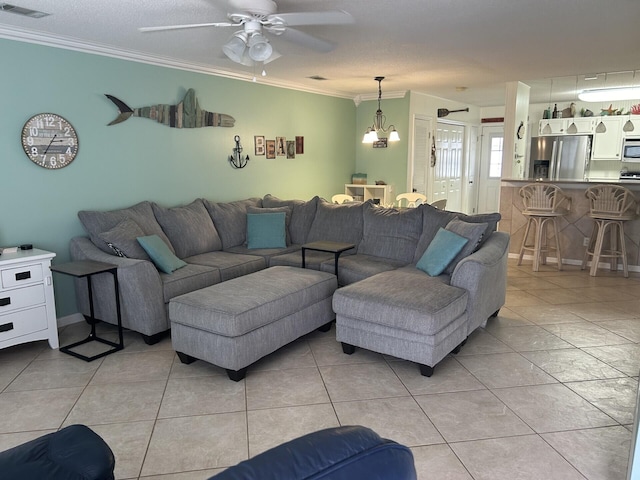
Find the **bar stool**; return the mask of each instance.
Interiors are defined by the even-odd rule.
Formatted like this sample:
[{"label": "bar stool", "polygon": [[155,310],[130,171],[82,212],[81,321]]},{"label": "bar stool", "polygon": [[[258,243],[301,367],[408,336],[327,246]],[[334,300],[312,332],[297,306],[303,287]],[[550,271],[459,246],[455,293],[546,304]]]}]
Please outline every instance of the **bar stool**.
[{"label": "bar stool", "polygon": [[[591,277],[596,275],[600,258],[611,258],[611,271],[617,270],[618,258],[622,258],[624,277],[628,279],[628,265],[624,229],[624,222],[635,218],[639,211],[638,203],[632,192],[622,186],[614,185],[595,185],[587,189],[585,194],[589,201],[590,209],[589,216],[595,221],[589,243],[585,252],[581,268],[585,269],[588,259],[592,257],[590,272]],[[603,249],[605,233],[610,226],[610,249]]]},{"label": "bar stool", "polygon": [[[524,253],[528,250],[533,252],[533,271],[539,271],[539,263],[546,264],[547,256],[550,250],[555,250],[558,264],[558,270],[562,270],[562,262],[557,219],[569,213],[571,200],[560,188],[552,184],[533,183],[524,186],[518,191],[524,202],[524,208],[522,212],[528,219],[519,254],[517,265],[521,265]],[[555,246],[548,245],[547,234],[547,226],[551,222],[555,241]],[[533,243],[526,243],[533,226],[534,233]]]}]

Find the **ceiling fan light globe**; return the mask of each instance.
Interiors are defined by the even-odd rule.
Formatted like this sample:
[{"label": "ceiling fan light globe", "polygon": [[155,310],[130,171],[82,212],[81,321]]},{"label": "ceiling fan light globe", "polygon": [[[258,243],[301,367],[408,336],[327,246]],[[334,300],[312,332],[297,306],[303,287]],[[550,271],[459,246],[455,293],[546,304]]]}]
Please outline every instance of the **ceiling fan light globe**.
[{"label": "ceiling fan light globe", "polygon": [[258,61],[263,62],[270,58],[273,52],[273,49],[269,42],[260,34],[255,34],[249,42],[249,55],[254,61]]},{"label": "ceiling fan light globe", "polygon": [[245,41],[240,37],[235,35],[228,41],[223,45],[222,49],[225,55],[233,61],[237,63],[243,63],[243,57],[245,53],[246,47]]}]

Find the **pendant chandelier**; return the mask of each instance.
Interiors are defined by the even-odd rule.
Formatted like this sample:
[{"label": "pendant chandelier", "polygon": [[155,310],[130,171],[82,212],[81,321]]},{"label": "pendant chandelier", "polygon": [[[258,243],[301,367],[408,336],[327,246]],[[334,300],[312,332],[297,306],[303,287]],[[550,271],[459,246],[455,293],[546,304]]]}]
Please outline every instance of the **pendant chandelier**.
[{"label": "pendant chandelier", "polygon": [[386,118],[381,109],[381,82],[385,77],[378,76],[373,79],[378,82],[378,108],[374,117],[372,126],[367,128],[363,138],[362,143],[369,143],[371,144],[378,141],[378,132],[385,133],[389,132],[389,141],[392,142],[399,141],[400,139],[399,135],[394,125],[390,125],[385,128]]}]

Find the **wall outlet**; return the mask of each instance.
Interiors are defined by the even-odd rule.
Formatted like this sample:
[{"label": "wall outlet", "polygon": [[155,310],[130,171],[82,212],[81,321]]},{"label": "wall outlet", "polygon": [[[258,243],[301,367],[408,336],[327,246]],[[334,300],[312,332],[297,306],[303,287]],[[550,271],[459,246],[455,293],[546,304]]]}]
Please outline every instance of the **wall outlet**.
[{"label": "wall outlet", "polygon": [[589,244],[589,239],[590,241],[589,237],[584,237],[583,240],[583,246],[587,247]]}]

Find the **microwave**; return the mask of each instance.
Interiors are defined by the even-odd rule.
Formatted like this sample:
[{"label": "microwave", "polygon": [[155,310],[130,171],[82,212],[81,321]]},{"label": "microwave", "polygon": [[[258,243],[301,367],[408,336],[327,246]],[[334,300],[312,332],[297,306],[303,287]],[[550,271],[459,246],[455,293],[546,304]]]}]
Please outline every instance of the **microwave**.
[{"label": "microwave", "polygon": [[626,137],[623,142],[622,159],[623,162],[636,162],[640,163],[640,137]]}]

